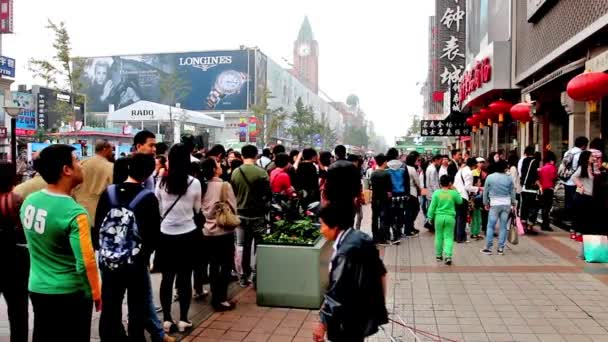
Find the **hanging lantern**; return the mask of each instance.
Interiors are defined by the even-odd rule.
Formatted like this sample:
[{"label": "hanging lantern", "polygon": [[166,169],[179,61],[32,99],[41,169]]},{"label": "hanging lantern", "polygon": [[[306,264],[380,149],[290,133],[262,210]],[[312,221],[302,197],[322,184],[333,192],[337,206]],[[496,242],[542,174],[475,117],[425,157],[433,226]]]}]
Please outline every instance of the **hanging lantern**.
[{"label": "hanging lantern", "polygon": [[589,104],[589,108],[591,112],[597,112],[597,101],[603,97],[608,95],[608,74],[601,72],[585,72],[578,75],[568,82],[567,87],[567,92],[570,97],[577,101],[587,101]]},{"label": "hanging lantern", "polygon": [[469,126],[474,127],[476,126],[476,122],[472,116],[466,119],[466,124]]},{"label": "hanging lantern", "polygon": [[511,117],[515,120],[522,122],[520,123],[525,123],[530,121],[531,119],[531,104],[529,103],[523,102],[512,106],[510,110]]},{"label": "hanging lantern", "polygon": [[494,123],[492,122],[494,115],[492,111],[487,108],[482,108],[479,113],[479,114],[483,121],[487,121],[487,125],[490,126]]},{"label": "hanging lantern", "polygon": [[506,100],[500,99],[499,100],[492,102],[488,107],[494,114],[498,116],[498,120],[501,124],[504,120],[504,113],[508,113],[511,108],[514,105]]},{"label": "hanging lantern", "polygon": [[484,120],[481,116],[480,113],[476,113],[471,117],[474,121],[476,126],[479,126],[479,128],[483,128],[483,124]]}]

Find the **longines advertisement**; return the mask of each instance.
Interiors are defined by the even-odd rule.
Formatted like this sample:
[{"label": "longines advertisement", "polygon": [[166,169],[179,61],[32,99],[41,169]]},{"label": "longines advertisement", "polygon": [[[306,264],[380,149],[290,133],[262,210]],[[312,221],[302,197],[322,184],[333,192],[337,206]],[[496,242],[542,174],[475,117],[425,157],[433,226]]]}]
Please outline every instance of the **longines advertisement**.
[{"label": "longines advertisement", "polygon": [[248,96],[248,85],[252,81],[249,77],[247,51],[224,51],[177,53],[101,57],[82,58],[84,67],[82,81],[87,99],[88,110],[92,112],[108,112],[110,105],[114,105],[115,110],[125,107],[140,100],[162,103],[167,103],[167,91],[161,91],[162,85],[169,85],[184,97],[179,101],[182,107],[193,110],[247,110]]}]

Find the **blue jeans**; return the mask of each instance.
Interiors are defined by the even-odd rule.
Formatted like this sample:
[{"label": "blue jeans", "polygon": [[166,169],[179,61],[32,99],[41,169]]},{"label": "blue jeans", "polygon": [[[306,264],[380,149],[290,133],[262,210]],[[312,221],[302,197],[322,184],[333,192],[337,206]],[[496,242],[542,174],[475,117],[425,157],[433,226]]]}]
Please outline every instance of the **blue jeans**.
[{"label": "blue jeans", "polygon": [[493,244],[494,232],[497,221],[499,221],[500,225],[499,242],[499,249],[503,250],[506,242],[507,234],[507,228],[508,220],[511,209],[510,205],[502,205],[498,206],[494,206],[490,208],[486,236],[486,248],[491,250]]},{"label": "blue jeans", "polygon": [[159,342],[163,341],[165,333],[163,329],[160,321],[157,314],[156,309],[153,298],[153,293],[151,279],[149,272],[146,272],[146,276],[144,277],[146,281],[146,301],[145,306],[147,310],[147,316],[145,319],[144,324],[145,328],[150,334],[153,342]]}]

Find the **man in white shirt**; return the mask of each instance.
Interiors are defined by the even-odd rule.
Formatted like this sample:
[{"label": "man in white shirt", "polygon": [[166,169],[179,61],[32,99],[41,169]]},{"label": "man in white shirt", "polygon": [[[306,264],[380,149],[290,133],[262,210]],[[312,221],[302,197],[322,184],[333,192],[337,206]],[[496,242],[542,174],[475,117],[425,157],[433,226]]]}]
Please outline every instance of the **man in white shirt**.
[{"label": "man in white shirt", "polygon": [[[574,147],[565,153],[562,164],[571,158],[571,162],[568,168],[573,173],[578,167],[580,155],[583,151],[587,149],[589,143],[589,139],[585,137],[579,137],[575,139]],[[564,217],[573,217],[572,209],[573,207],[576,190],[576,185],[572,179],[572,176],[566,181],[564,182],[565,188],[565,209],[566,211]],[[560,166],[561,169],[564,166]]]},{"label": "man in white shirt", "polygon": [[473,186],[473,177],[472,170],[476,169],[478,164],[476,158],[469,158],[466,162],[466,166],[462,167],[457,173],[454,180],[454,185],[456,189],[460,194],[463,199],[463,203],[457,207],[456,218],[456,234],[455,238],[457,243],[462,243],[467,242],[466,229],[468,209],[470,197],[469,194],[477,194],[482,188]]}]

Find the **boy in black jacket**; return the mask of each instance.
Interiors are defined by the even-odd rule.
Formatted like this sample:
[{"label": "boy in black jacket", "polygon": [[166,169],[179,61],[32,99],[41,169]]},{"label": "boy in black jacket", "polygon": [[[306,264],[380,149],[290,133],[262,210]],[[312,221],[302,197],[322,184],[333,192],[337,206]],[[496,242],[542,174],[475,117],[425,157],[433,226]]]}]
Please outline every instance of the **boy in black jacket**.
[{"label": "boy in black jacket", "polygon": [[322,209],[319,215],[321,224],[321,232],[327,240],[334,241],[334,252],[330,265],[329,284],[320,313],[320,320],[313,332],[313,340],[318,342],[325,341],[325,333],[331,342],[362,342],[365,338],[377,332],[380,325],[388,323],[388,315],[385,305],[386,283],[386,269],[373,242],[369,236],[358,230],[351,228],[352,220],[342,213],[352,210],[346,207],[353,205],[347,202],[333,203]]}]

